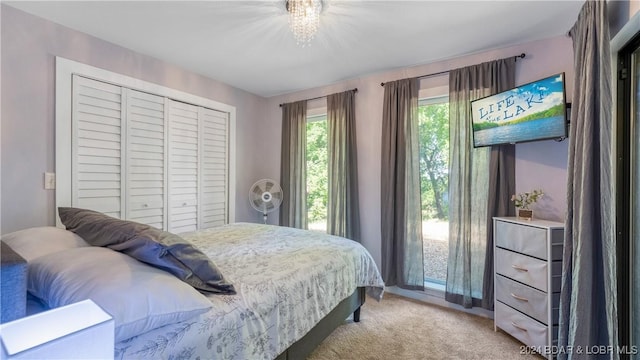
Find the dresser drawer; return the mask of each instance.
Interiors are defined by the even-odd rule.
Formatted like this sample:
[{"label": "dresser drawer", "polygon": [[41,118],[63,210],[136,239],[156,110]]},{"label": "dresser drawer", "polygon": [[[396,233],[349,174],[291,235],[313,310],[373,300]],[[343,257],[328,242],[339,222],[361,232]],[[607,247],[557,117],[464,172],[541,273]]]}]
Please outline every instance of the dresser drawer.
[{"label": "dresser drawer", "polygon": [[549,310],[547,298],[547,293],[543,292],[509,279],[501,275],[497,275],[495,284],[496,300],[506,304],[531,317],[545,324],[548,324],[548,316]]},{"label": "dresser drawer", "polygon": [[[544,260],[548,260],[548,248],[547,231],[546,229],[507,222],[503,221],[496,221],[496,227],[493,232],[496,234],[495,243],[496,246],[536,257]],[[562,247],[561,242],[555,246],[552,246],[551,253],[552,260],[562,260]],[[563,231],[555,231],[554,235],[561,235]]]},{"label": "dresser drawer", "polygon": [[545,325],[498,301],[495,304],[495,325],[500,328],[523,343],[529,346],[543,348],[548,345],[548,334],[549,328]]},{"label": "dresser drawer", "polygon": [[[542,291],[551,293],[560,292],[561,288],[562,272],[562,261],[547,262],[535,258],[499,248],[495,248],[495,269],[496,273],[518,281]],[[551,264],[552,275],[550,289],[549,287],[547,275],[548,268],[548,264]]]},{"label": "dresser drawer", "polygon": [[496,248],[495,259],[495,269],[496,273],[533,287],[544,292],[548,292],[548,267],[547,262],[534,258],[507,250]]}]

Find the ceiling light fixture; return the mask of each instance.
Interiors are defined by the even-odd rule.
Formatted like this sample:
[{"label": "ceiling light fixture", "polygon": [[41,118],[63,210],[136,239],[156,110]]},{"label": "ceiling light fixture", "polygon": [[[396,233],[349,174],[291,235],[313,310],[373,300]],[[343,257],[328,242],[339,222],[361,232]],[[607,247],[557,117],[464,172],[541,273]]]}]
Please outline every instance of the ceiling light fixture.
[{"label": "ceiling light fixture", "polygon": [[314,37],[319,27],[319,16],[323,5],[321,0],[286,0],[286,9],[289,13],[289,26],[298,44],[304,47],[310,45],[311,41]]}]

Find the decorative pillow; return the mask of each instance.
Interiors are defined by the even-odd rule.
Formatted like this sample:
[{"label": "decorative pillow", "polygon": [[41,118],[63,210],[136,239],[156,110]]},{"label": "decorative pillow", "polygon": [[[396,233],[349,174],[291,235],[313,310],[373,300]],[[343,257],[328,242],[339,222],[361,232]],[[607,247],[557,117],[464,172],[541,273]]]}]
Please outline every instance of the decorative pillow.
[{"label": "decorative pillow", "polygon": [[89,243],[95,246],[104,246],[124,253],[134,258],[167,271],[199,290],[213,293],[232,294],[236,293],[233,285],[227,282],[218,268],[207,256],[194,246],[177,235],[146,225],[134,222],[116,219],[95,211],[74,208],[60,207],[59,211],[60,219],[67,229],[79,235]]},{"label": "decorative pillow", "polygon": [[28,262],[38,257],[52,253],[73,248],[91,246],[79,236],[69,231],[55,227],[48,226],[46,227],[38,227],[30,228],[3,235],[1,240],[7,244]]},{"label": "decorative pillow", "polygon": [[164,325],[186,320],[205,312],[212,307],[211,302],[202,294],[170,274],[140,262],[124,254],[103,247],[84,247],[54,253],[34,259],[29,265],[28,290],[50,308],[62,306],[86,299],[91,299],[114,318],[115,326],[115,341],[121,341]]}]

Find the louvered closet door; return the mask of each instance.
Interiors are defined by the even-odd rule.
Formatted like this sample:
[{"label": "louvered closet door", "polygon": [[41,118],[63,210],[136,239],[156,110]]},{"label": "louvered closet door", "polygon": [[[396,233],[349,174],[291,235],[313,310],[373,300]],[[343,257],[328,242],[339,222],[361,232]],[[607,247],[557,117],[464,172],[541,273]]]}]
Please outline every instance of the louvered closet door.
[{"label": "louvered closet door", "polygon": [[127,219],[146,224],[162,229],[166,228],[165,201],[165,98],[137,91],[125,89],[126,95],[128,153],[127,158],[128,167],[126,201]]},{"label": "louvered closet door", "polygon": [[201,215],[200,228],[207,228],[222,225],[227,223],[227,183],[228,175],[226,171],[227,167],[228,152],[227,135],[228,114],[210,109],[201,108],[201,167],[202,179],[201,190]]},{"label": "louvered closet door", "polygon": [[169,176],[169,206],[168,231],[178,233],[198,230],[198,186],[200,174],[198,170],[199,158],[199,107],[188,104],[169,100],[169,117],[168,121],[169,127],[169,162],[168,166]]},{"label": "louvered closet door", "polygon": [[123,172],[123,165],[121,161],[121,151],[124,151],[123,145],[122,118],[122,93],[120,87],[74,75],[73,80],[72,129],[72,206],[98,211],[114,217],[120,218],[123,213],[123,189],[121,185],[121,179]]}]

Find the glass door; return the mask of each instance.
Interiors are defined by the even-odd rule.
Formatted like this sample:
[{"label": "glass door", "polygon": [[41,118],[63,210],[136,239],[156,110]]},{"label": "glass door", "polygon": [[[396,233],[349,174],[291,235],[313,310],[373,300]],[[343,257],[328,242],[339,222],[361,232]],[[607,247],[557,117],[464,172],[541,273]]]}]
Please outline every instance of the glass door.
[{"label": "glass door", "polygon": [[[629,182],[631,198],[629,219],[630,239],[630,291],[631,332],[630,336],[631,346],[637,348],[640,344],[640,185],[640,146],[640,49],[636,48],[632,55],[632,87],[631,95],[633,100],[631,101],[630,142],[629,171],[630,177]],[[639,354],[633,354],[632,359],[640,359]]]},{"label": "glass door", "polygon": [[616,228],[617,232],[618,312],[620,355],[621,359],[629,359],[640,360],[640,168],[640,32],[618,53],[618,108],[616,139],[617,147],[617,166],[616,197],[617,219]]},{"label": "glass door", "polygon": [[418,110],[419,122],[419,150],[421,198],[424,268],[424,280],[425,288],[444,291],[447,277],[447,268],[449,249],[449,199],[448,194],[449,172],[449,109],[448,94],[419,100]]},{"label": "glass door", "polygon": [[326,114],[308,116],[306,126],[306,136],[307,194],[307,221],[309,230],[323,232],[327,232],[327,214],[328,192],[328,145],[327,118]]}]

